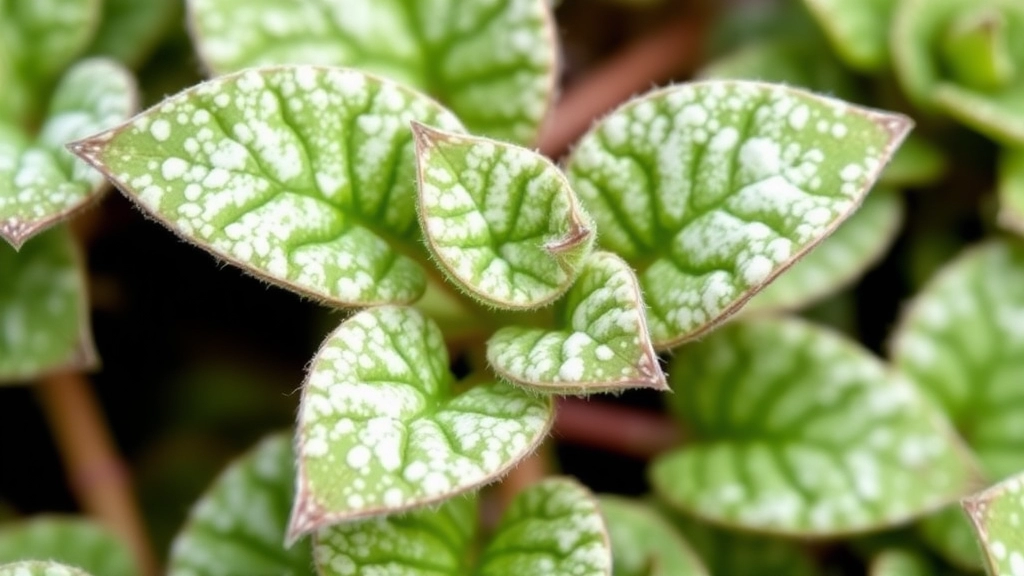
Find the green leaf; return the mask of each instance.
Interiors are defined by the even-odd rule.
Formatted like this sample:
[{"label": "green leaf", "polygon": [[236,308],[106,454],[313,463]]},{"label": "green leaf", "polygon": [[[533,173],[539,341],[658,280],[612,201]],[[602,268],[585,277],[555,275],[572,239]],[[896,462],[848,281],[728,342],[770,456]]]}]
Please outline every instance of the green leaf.
[{"label": "green leaf", "polygon": [[64,147],[66,143],[123,121],[136,107],[136,90],[134,80],[130,73],[114,62],[103,59],[91,59],[79,62],[63,77],[52,98],[47,116],[36,139],[29,138],[15,126],[0,124],[0,235],[17,249],[29,238],[74,213],[96,197],[104,182],[103,176],[72,156]]},{"label": "green leaf", "polygon": [[162,37],[180,17],[181,7],[178,0],[104,0],[100,25],[89,51],[89,53],[110,56],[132,67],[138,67],[147,59]]},{"label": "green leaf", "polygon": [[898,0],[803,0],[822,27],[839,56],[850,66],[864,72],[875,72],[881,70],[888,62],[889,53],[888,38],[890,22]]},{"label": "green leaf", "polygon": [[911,133],[905,140],[879,178],[879,183],[886,186],[899,187],[911,186],[915,187],[933,184],[945,175],[949,162],[941,148],[922,137]]},{"label": "green leaf", "polygon": [[30,380],[44,374],[67,369],[89,369],[96,363],[91,336],[84,274],[75,242],[67,228],[59,227],[40,235],[27,243],[19,253],[7,245],[0,244],[0,302],[0,383]]},{"label": "green leaf", "polygon": [[555,304],[556,330],[508,326],[499,330],[487,341],[487,359],[494,370],[502,377],[518,385],[545,392],[586,394],[591,392],[621,390],[632,386],[668,390],[647,330],[642,299],[636,278],[626,262],[611,253],[597,252],[585,262],[579,278],[565,297]]},{"label": "green leaf", "polygon": [[299,417],[297,495],[288,535],[292,540],[309,531],[341,521],[406,510],[445,500],[496,479],[535,449],[548,430],[554,417],[552,401],[501,383],[486,382],[460,392],[449,369],[449,361],[442,336],[437,326],[412,308],[380,307],[359,313],[343,323],[326,340],[314,359],[304,388]]},{"label": "green leaf", "polygon": [[618,496],[603,495],[598,500],[607,523],[613,552],[614,572],[615,576],[706,576],[710,574],[688,544],[672,526],[655,511],[642,503]]},{"label": "green leaf", "polygon": [[568,161],[569,180],[600,229],[600,245],[623,256],[637,271],[648,309],[648,321],[656,347],[668,348],[706,332],[740,308],[744,302],[828,234],[855,210],[912,123],[906,117],[865,109],[784,86],[738,81],[711,81],[671,87],[631,101],[599,122],[582,140]]},{"label": "green leaf", "polygon": [[277,284],[343,306],[415,301],[425,289],[425,272],[414,258],[424,258],[416,219],[412,136],[408,127],[411,120],[430,122],[454,131],[460,128],[456,119],[429,98],[388,81],[350,70],[305,66],[250,70],[212,80],[172,97],[124,125],[71,146],[76,153],[105,172],[130,197],[173,230],[215,254]]},{"label": "green leaf", "polygon": [[0,565],[0,576],[91,576],[87,573],[77,568],[60,564],[56,562],[40,561],[24,561],[8,564]]},{"label": "green leaf", "polygon": [[509,309],[529,309],[545,305],[564,293],[575,280],[582,262],[590,252],[593,242],[593,225],[579,207],[571,188],[558,168],[542,156],[527,149],[487,139],[444,132],[413,123],[418,166],[419,212],[428,247],[448,278],[473,297],[489,305]]},{"label": "green leaf", "polygon": [[98,25],[101,0],[52,0],[47,2],[7,0],[0,4],[0,43],[6,44],[7,52],[14,61],[21,76],[34,86],[44,87],[48,81],[59,75],[88,45]]},{"label": "green leaf", "polygon": [[457,497],[446,501],[436,508],[334,525],[317,531],[315,539],[315,554],[318,573],[327,576],[358,574],[394,574],[448,576],[514,576],[538,574],[570,574],[582,576],[611,575],[611,554],[604,523],[595,500],[586,489],[574,481],[563,478],[550,478],[526,489],[512,501],[488,543],[478,555],[474,549],[477,532],[478,505],[476,494]]},{"label": "green leaf", "polygon": [[900,230],[904,212],[902,198],[893,190],[876,189],[865,200],[860,209],[814,250],[797,262],[765,289],[753,297],[743,309],[744,313],[801,308],[820,300],[851,284],[883,256],[892,244]]},{"label": "green leaf", "polygon": [[168,562],[168,576],[218,575],[223,576],[248,576],[271,573],[280,576],[308,576],[312,570],[312,552],[307,542],[285,548],[284,542],[289,510],[294,492],[293,488],[295,467],[290,435],[277,434],[265,438],[258,445],[228,467],[214,482],[191,511],[188,521],[173,543]]},{"label": "green leaf", "polygon": [[961,503],[974,528],[985,559],[985,564],[990,574],[1001,576],[1015,576],[1024,570],[1024,524],[1021,519],[1024,514],[1024,474],[1020,474],[1003,481],[977,494],[967,497]]},{"label": "green leaf", "polygon": [[999,204],[998,221],[1001,226],[1019,235],[1024,235],[1024,147],[1017,148],[1005,148],[1001,150],[998,168],[998,178],[997,191]]},{"label": "green leaf", "polygon": [[[89,520],[69,517],[39,517],[0,527],[0,564],[22,560],[54,561],[77,567],[84,571],[103,576],[135,576],[138,572],[128,548],[109,530]],[[47,571],[35,572],[30,572],[49,575]],[[4,567],[0,567],[0,574],[4,574]]]},{"label": "green leaf", "polygon": [[870,576],[930,576],[934,573],[932,567],[918,554],[902,549],[889,549],[879,554],[872,560],[870,568]]},{"label": "green leaf", "polygon": [[732,323],[699,342],[680,349],[669,367],[676,393],[671,399],[671,407],[694,437],[691,445],[656,459],[649,472],[655,491],[673,506],[707,520],[746,529],[805,537],[835,536],[895,525],[936,509],[963,494],[975,479],[970,460],[939,413],[905,380],[887,370],[880,360],[839,335],[799,320],[782,318]]},{"label": "green leaf", "polygon": [[947,561],[966,570],[977,571],[982,570],[982,558],[970,524],[961,507],[957,504],[953,504],[923,519],[917,526],[921,539],[930,547],[937,552]]},{"label": "green leaf", "polygon": [[522,144],[533,144],[549,107],[556,84],[556,48],[553,18],[545,0],[463,1],[440,0],[426,3],[415,0],[317,0],[299,4],[286,0],[190,0],[191,28],[199,53],[211,72],[217,75],[250,66],[273,64],[314,64],[355,67],[388,76],[428,92],[454,111],[472,132]]}]

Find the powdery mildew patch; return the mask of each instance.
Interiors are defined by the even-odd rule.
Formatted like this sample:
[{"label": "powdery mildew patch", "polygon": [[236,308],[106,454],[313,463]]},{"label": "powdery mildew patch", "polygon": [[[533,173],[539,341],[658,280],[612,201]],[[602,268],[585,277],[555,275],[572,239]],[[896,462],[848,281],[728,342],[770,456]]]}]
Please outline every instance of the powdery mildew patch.
[{"label": "powdery mildew patch", "polygon": [[529,453],[548,431],[554,413],[551,401],[500,383],[481,384],[455,396],[444,342],[437,326],[410,308],[382,307],[359,313],[342,324],[326,341],[316,356],[304,388],[299,417],[299,478],[289,534],[290,539],[320,527],[345,520],[410,509],[449,498],[495,479]]},{"label": "powdery mildew patch", "polygon": [[582,261],[590,251],[593,241],[592,224],[578,206],[574,194],[559,170],[542,156],[526,149],[488,139],[441,132],[422,125],[413,125],[417,152],[420,216],[428,247],[448,276],[472,296],[488,304],[502,308],[522,309],[533,308],[549,302],[565,292],[575,279]]},{"label": "powdery mildew patch", "polygon": [[980,493],[964,499],[962,504],[981,544],[986,566],[989,573],[998,576],[1024,576],[1024,476],[1016,475]]},{"label": "powdery mildew patch", "polygon": [[666,390],[667,386],[648,332],[638,283],[628,264],[610,252],[596,252],[586,261],[577,280],[563,299],[557,303],[558,329],[553,331],[515,327],[503,327],[487,341],[487,360],[499,375],[517,384],[541,391],[577,394],[642,387]]},{"label": "powdery mildew patch", "polygon": [[829,233],[855,209],[912,124],[906,117],[867,110],[791,88],[743,81],[709,81],[671,87],[630,102],[606,117],[581,142],[568,161],[569,180],[599,227],[602,246],[620,253],[636,268],[648,305],[648,319],[656,346],[670,347],[705,331],[739,308],[743,302]]},{"label": "powdery mildew patch", "polygon": [[104,180],[101,174],[71,155],[64,147],[66,143],[110,127],[125,120],[136,108],[136,87],[132,75],[118,63],[104,59],[83,60],[70,70],[56,88],[47,116],[38,135],[31,137],[12,126],[0,126],[0,235],[17,249],[32,236],[51,226],[83,206],[101,190]]},{"label": "powdery mildew patch", "polygon": [[444,0],[427,3],[411,0],[189,0],[190,18],[199,53],[212,73],[221,74],[252,66],[280,64],[312,64],[353,67],[385,75],[431,93],[463,118],[472,132],[526,144],[533,143],[552,99],[556,77],[556,46],[552,16],[545,0]]},{"label": "powdery mildew patch", "polygon": [[431,99],[387,81],[352,70],[296,66],[250,70],[209,81],[163,102],[123,126],[76,144],[75,152],[104,171],[124,192],[177,232],[214,253],[275,283],[345,306],[413,301],[425,287],[424,271],[408,254],[418,255],[411,120],[430,122],[450,130],[460,130],[458,120]]},{"label": "powdery mildew patch", "polygon": [[678,508],[713,521],[759,531],[811,537],[835,536],[895,525],[934,510],[960,497],[977,479],[971,459],[941,416],[907,381],[888,370],[881,361],[838,335],[801,321],[776,319],[729,324],[701,341],[679,349],[668,371],[674,382],[673,408],[692,430],[696,442],[654,462],[651,477],[657,491]]}]

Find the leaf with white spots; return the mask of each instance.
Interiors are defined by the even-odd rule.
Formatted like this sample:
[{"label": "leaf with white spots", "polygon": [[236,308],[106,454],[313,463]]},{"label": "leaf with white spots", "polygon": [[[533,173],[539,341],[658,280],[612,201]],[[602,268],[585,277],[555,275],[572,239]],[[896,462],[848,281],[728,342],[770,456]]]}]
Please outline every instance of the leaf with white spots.
[{"label": "leaf with white spots", "polygon": [[608,528],[613,552],[614,572],[615,576],[706,576],[710,574],[688,544],[674,528],[654,510],[642,503],[618,496],[602,495],[598,500]]},{"label": "leaf with white spots", "polygon": [[19,252],[4,244],[0,244],[0,369],[0,383],[22,382],[59,370],[92,368],[96,361],[91,338],[85,280],[74,238],[66,227],[58,227],[31,239]]},{"label": "leaf with white spots", "polygon": [[493,369],[502,377],[514,383],[537,391],[576,394],[644,387],[664,390],[668,389],[647,329],[642,298],[636,278],[629,266],[619,257],[607,252],[596,252],[586,261],[578,279],[564,298],[556,302],[554,312],[557,324],[556,330],[510,326],[500,329],[487,341],[487,358]]},{"label": "leaf with white spots", "polygon": [[343,306],[412,302],[424,292],[426,276],[417,259],[425,261],[416,215],[416,199],[411,121],[428,122],[458,131],[458,120],[429,98],[391,82],[351,70],[306,66],[255,69],[211,80],[168,99],[124,125],[72,145],[75,152],[104,171],[118,187],[173,230],[215,254],[277,284]]},{"label": "leaf with white spots", "polygon": [[33,139],[13,125],[0,125],[0,236],[17,248],[29,238],[72,214],[94,199],[105,183],[103,176],[63,148],[66,143],[122,122],[133,112],[136,106],[136,89],[134,80],[130,73],[114,61],[103,59],[90,59],[82,61],[69,70],[55,90],[47,115],[37,136]]},{"label": "leaf with white spots", "polygon": [[1001,153],[998,172],[998,185],[997,190],[999,202],[998,220],[1003,227],[1014,232],[1019,235],[1024,235],[1024,147],[1018,148],[1004,148]]},{"label": "leaf with white spots", "polygon": [[889,38],[890,22],[898,0],[804,0],[806,5],[824,30],[838,55],[850,66],[864,72],[873,72],[881,70],[889,61]]},{"label": "leaf with white spots", "polygon": [[316,532],[314,550],[318,573],[324,576],[342,576],[356,574],[400,574],[412,576],[513,576],[551,574],[583,576],[611,576],[611,554],[603,519],[591,494],[576,482],[562,478],[551,478],[526,488],[512,501],[488,542],[478,552],[476,541],[479,537],[477,495],[471,494],[452,498],[437,507],[330,526]]},{"label": "leaf with white spots", "polygon": [[796,319],[771,319],[733,323],[677,352],[668,370],[674,385],[671,406],[694,438],[686,447],[656,459],[649,471],[656,492],[672,506],[707,520],[751,530],[806,537],[835,536],[896,525],[936,509],[964,494],[975,479],[972,463],[945,420],[908,382],[888,370],[879,359],[837,334]]},{"label": "leaf with white spots", "polygon": [[1024,574],[1024,474],[1018,474],[962,501],[963,508],[970,520],[982,549],[986,567],[992,576],[1019,576]]},{"label": "leaf with white spots", "polygon": [[44,560],[61,562],[101,576],[136,576],[138,570],[127,546],[107,528],[85,518],[43,516],[0,526],[0,564],[24,560]]},{"label": "leaf with white spots", "polygon": [[430,93],[456,113],[473,133],[528,145],[533,144],[550,105],[556,86],[557,52],[553,16],[544,0],[307,0],[189,0],[191,28],[199,54],[210,71],[218,75],[247,67],[272,64],[310,64],[349,66],[385,75]]},{"label": "leaf with white spots", "polygon": [[80,569],[55,562],[47,561],[22,561],[8,564],[0,565],[0,576],[91,576],[90,574]]},{"label": "leaf with white spots", "polygon": [[919,555],[911,551],[900,549],[888,549],[879,554],[871,561],[869,576],[930,576],[935,573],[932,567]]},{"label": "leaf with white spots", "polygon": [[743,314],[771,310],[786,310],[804,307],[832,294],[852,283],[885,254],[899,233],[904,214],[902,198],[893,190],[875,189],[865,200],[861,207],[830,236],[767,287],[750,299],[743,309]]},{"label": "leaf with white spots", "polygon": [[547,304],[565,292],[574,281],[593,244],[593,224],[581,209],[568,183],[558,168],[541,155],[520,147],[487,139],[443,132],[414,123],[418,167],[419,209],[423,232],[431,252],[448,277],[471,296],[489,305],[509,309],[529,309]]},{"label": "leaf with white spots", "polygon": [[241,458],[229,465],[194,506],[184,527],[172,544],[168,562],[168,576],[251,576],[257,574],[274,574],[278,576],[307,576],[313,571],[312,551],[308,542],[300,542],[286,549],[284,542],[289,513],[294,492],[295,464],[290,435],[278,434],[266,438]]},{"label": "leaf with white spots", "polygon": [[852,214],[910,127],[907,117],[861,108],[792,88],[746,81],[708,81],[666,88],[629,102],[599,122],[572,153],[567,166],[569,180],[598,227],[600,246],[619,253],[636,269],[648,309],[648,322],[656,346],[669,348],[715,327]]},{"label": "leaf with white spots", "polygon": [[436,503],[495,480],[534,450],[548,431],[553,417],[552,401],[502,383],[484,382],[467,389],[453,379],[442,334],[435,324],[410,307],[380,307],[364,311],[347,320],[327,338],[314,359],[304,387],[299,415],[297,496],[289,529],[289,539],[337,522],[402,511]]}]

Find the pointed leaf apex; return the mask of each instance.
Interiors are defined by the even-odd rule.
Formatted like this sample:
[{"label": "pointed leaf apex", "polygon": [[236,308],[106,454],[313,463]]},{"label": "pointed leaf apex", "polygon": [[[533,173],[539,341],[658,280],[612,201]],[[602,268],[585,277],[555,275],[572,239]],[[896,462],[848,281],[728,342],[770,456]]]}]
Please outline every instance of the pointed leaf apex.
[{"label": "pointed leaf apex", "polygon": [[0,236],[5,240],[13,247],[15,251],[19,251],[27,239],[33,235],[33,230],[29,223],[15,219],[9,219],[0,223]]},{"label": "pointed leaf apex", "polygon": [[[284,541],[285,547],[289,548],[305,535],[325,526],[325,512],[309,495],[307,490],[301,486],[302,479],[301,474],[299,478],[300,485],[296,494]],[[301,469],[301,462],[298,467]]]}]

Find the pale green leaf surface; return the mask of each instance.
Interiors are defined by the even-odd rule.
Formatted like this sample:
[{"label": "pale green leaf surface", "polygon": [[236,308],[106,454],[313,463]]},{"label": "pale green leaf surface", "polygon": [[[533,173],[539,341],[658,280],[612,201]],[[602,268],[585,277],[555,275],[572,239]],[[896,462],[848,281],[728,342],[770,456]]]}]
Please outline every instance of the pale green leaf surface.
[{"label": "pale green leaf surface", "polygon": [[997,190],[999,206],[998,219],[1001,226],[1020,235],[1024,235],[1024,147],[1017,148],[1004,148],[1000,154]]},{"label": "pale green leaf surface", "polygon": [[379,307],[352,316],[328,337],[314,359],[304,388],[299,417],[298,492],[289,531],[290,538],[336,522],[405,510],[444,500],[496,479],[533,450],[550,428],[554,408],[550,400],[502,383],[483,383],[458,393],[442,336],[436,325],[411,308]]},{"label": "pale green leaf surface", "polygon": [[89,50],[91,54],[107,55],[133,67],[141,65],[149,56],[160,40],[162,35],[179,19],[181,11],[180,0],[104,0],[101,21]]},{"label": "pale green leaf surface", "polygon": [[[100,576],[134,576],[138,573],[129,550],[112,532],[100,525],[86,519],[67,517],[41,517],[0,526],[0,564],[25,560],[50,561],[63,563]],[[49,576],[49,571],[37,572]],[[0,566],[0,575],[5,570]]]},{"label": "pale green leaf surface", "polygon": [[295,464],[290,435],[278,434],[266,438],[250,451],[227,467],[194,506],[185,525],[172,544],[168,562],[168,576],[251,576],[259,574],[273,574],[277,576],[308,576],[313,570],[312,552],[309,542],[299,542],[287,549],[284,544],[289,512],[294,492]]},{"label": "pale green leaf surface", "polygon": [[92,576],[86,572],[77,568],[61,564],[56,562],[40,561],[23,561],[9,564],[0,565],[0,576]]},{"label": "pale green leaf surface", "polygon": [[907,118],[865,109],[791,88],[744,81],[710,81],[670,87],[631,101],[599,122],[572,153],[567,168],[571,183],[598,227],[601,246],[619,253],[636,269],[648,308],[648,321],[656,347],[671,347],[706,332],[733,312],[853,212],[912,123]]},{"label": "pale green leaf surface", "polygon": [[826,329],[791,318],[736,322],[678,351],[668,371],[676,392],[670,399],[672,408],[693,436],[693,442],[654,461],[649,475],[658,494],[675,507],[710,521],[760,531],[807,537],[835,536],[899,524],[945,505],[966,492],[975,478],[970,459],[941,415],[908,382],[888,370],[882,362],[855,344]]},{"label": "pale green leaf surface", "polygon": [[391,82],[351,70],[306,66],[254,69],[211,80],[166,100],[124,125],[73,145],[75,152],[107,173],[120,189],[178,233],[210,251],[278,285],[341,305],[358,306],[416,300],[425,288],[425,272],[414,258],[426,258],[418,241],[413,146],[409,123],[415,119],[458,131],[459,121],[429,98]]},{"label": "pale green leaf surface", "polygon": [[5,244],[0,244],[0,369],[0,383],[26,381],[41,375],[63,369],[84,369],[92,367],[95,360],[89,324],[85,282],[74,240],[68,229],[59,226],[29,241],[19,253]]},{"label": "pale green leaf surface", "polygon": [[932,576],[933,570],[925,560],[917,554],[906,550],[898,549],[890,549],[880,553],[871,561],[869,576]]},{"label": "pale green leaf surface", "polygon": [[593,242],[593,225],[579,207],[576,198],[560,170],[541,155],[520,147],[488,139],[443,132],[414,123],[418,167],[419,211],[423,231],[430,251],[447,276],[471,296],[489,305],[510,309],[529,309],[547,304],[565,292],[576,278],[582,262],[590,252]]},{"label": "pale green leaf surface", "polygon": [[60,74],[88,45],[98,25],[101,0],[35,0],[28,2],[17,0],[5,0],[0,6],[0,41],[8,45],[8,52],[15,61],[20,72],[35,86],[43,85]]},{"label": "pale green leaf surface", "polygon": [[200,55],[213,73],[220,74],[250,66],[273,64],[314,64],[355,67],[388,76],[428,92],[454,111],[473,133],[526,144],[534,142],[553,95],[556,77],[556,46],[553,20],[545,0],[316,0],[293,2],[282,0],[191,0],[189,4],[193,35]]},{"label": "pale green leaf surface", "polygon": [[95,197],[104,183],[102,175],[67,151],[64,144],[124,121],[136,108],[136,90],[134,78],[117,63],[104,59],[88,59],[78,63],[62,78],[53,95],[46,118],[36,139],[29,138],[14,127],[0,125],[0,235],[17,248],[29,238],[73,213]]},{"label": "pale green leaf surface", "polygon": [[487,360],[499,375],[512,382],[539,391],[578,394],[638,387],[666,390],[667,386],[647,330],[642,299],[636,278],[629,266],[620,258],[608,252],[596,252],[586,261],[578,279],[564,298],[555,304],[556,330],[508,326],[500,329],[487,342]]},{"label": "pale green leaf surface", "polygon": [[675,529],[654,510],[642,503],[618,496],[602,495],[598,500],[608,528],[612,548],[614,569],[615,576],[706,576],[710,574],[689,545]]},{"label": "pale green leaf surface", "polygon": [[983,552],[987,569],[992,576],[1016,576],[1024,571],[1024,487],[1024,475],[1016,475],[977,494],[965,498],[962,503],[964,509],[970,519]]},{"label": "pale green leaf surface", "polygon": [[890,24],[897,0],[805,0],[804,2],[822,27],[839,56],[850,66],[864,72],[875,72],[887,65],[889,56],[888,35]]},{"label": "pale green leaf surface", "polygon": [[877,189],[871,192],[857,212],[846,221],[830,236],[767,287],[749,300],[743,309],[743,313],[795,309],[809,305],[840,290],[853,282],[884,255],[899,232],[904,212],[902,198],[893,190]]}]

